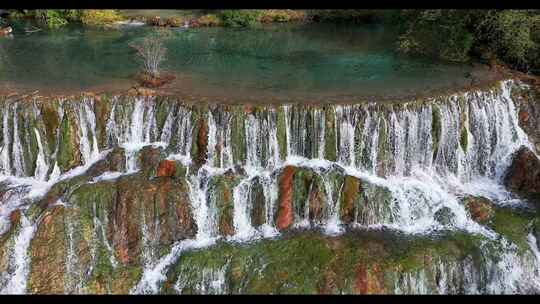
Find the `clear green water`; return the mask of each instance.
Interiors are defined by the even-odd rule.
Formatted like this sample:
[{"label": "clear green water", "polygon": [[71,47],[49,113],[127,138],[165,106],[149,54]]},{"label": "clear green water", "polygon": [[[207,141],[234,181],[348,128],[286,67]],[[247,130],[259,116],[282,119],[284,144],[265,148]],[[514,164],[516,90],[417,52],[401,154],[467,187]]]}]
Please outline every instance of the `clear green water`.
[{"label": "clear green water", "polygon": [[[168,89],[189,94],[212,96],[251,97],[263,96],[280,98],[285,97],[323,98],[331,96],[354,96],[402,94],[455,86],[466,81],[465,74],[472,68],[465,65],[456,65],[399,56],[393,52],[394,32],[379,26],[364,26],[313,24],[307,25],[279,24],[247,29],[213,28],[173,29],[168,44],[169,50],[163,68],[176,74],[178,79]],[[22,24],[14,24],[14,38],[0,38],[0,82],[6,87],[24,88],[45,91],[53,90],[62,91],[88,90],[97,87],[128,87],[134,83],[132,78],[140,66],[128,44],[146,35],[151,28],[144,26],[128,26],[105,30],[84,28],[79,26],[69,26],[56,31],[42,31],[25,35]]]}]

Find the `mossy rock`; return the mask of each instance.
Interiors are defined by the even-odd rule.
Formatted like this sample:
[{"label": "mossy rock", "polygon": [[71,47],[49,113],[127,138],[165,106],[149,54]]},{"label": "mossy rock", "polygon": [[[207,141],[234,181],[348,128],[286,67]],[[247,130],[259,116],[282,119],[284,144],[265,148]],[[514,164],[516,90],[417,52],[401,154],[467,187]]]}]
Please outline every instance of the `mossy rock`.
[{"label": "mossy rock", "polygon": [[463,200],[466,208],[470,215],[472,219],[476,221],[481,224],[487,224],[492,218],[494,214],[493,206],[492,208],[493,203],[487,199],[483,197],[468,197]]},{"label": "mossy rock", "polygon": [[73,168],[81,164],[81,154],[79,149],[79,145],[78,128],[76,123],[76,119],[72,115],[69,109],[65,109],[62,121],[60,127],[60,134],[58,150],[57,155],[57,162],[59,167],[63,172]]},{"label": "mossy rock", "polygon": [[60,125],[60,119],[58,114],[57,107],[58,106],[56,102],[53,103],[47,102],[40,103],[41,109],[41,114],[44,124],[47,142],[49,147],[56,147],[57,131]]},{"label": "mossy rock", "polygon": [[43,215],[43,220],[39,223],[35,235],[30,244],[29,253],[31,257],[31,270],[28,281],[28,292],[33,293],[64,294],[66,268],[67,250],[67,237],[64,219],[65,215],[65,209],[62,205],[45,211]]},{"label": "mossy rock", "polygon": [[529,211],[521,210],[517,210],[513,208],[505,207],[496,207],[491,221],[489,222],[488,226],[496,232],[512,242],[517,246],[522,253],[530,249],[527,241],[527,237],[530,232],[530,226],[536,215]]},{"label": "mossy rock", "polygon": [[[173,287],[180,282],[182,294],[213,293],[271,294],[298,294],[341,293],[351,294],[394,293],[401,276],[407,274],[412,274],[424,269],[427,275],[425,279],[430,288],[429,293],[437,293],[437,261],[460,264],[467,260],[478,261],[480,240],[463,234],[449,234],[437,239],[422,237],[408,238],[398,235],[376,233],[351,233],[337,237],[329,237],[314,233],[291,234],[275,240],[264,240],[242,246],[229,243],[219,243],[213,247],[185,252],[179,262],[169,269],[163,293],[178,293]],[[458,292],[464,283],[459,273],[450,284],[455,284],[454,290]],[[219,280],[222,286],[214,286],[209,283]]]},{"label": "mossy rock", "polygon": [[238,185],[240,178],[231,171],[226,172],[228,173],[221,175],[212,176],[209,182],[207,196],[208,194],[207,201],[214,205],[217,210],[216,219],[219,234],[225,236],[232,236],[235,232],[233,222],[234,211],[233,192],[234,187]]}]

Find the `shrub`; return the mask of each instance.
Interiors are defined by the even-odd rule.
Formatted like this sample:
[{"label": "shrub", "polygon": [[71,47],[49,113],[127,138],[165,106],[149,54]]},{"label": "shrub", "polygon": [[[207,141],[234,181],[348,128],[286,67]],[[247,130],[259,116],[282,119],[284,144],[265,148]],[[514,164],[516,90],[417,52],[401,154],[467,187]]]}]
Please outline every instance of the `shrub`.
[{"label": "shrub", "polygon": [[524,71],[538,71],[540,62],[539,57],[540,15],[538,10],[404,10],[400,12],[401,18],[402,33],[399,39],[398,49],[406,53],[416,53],[433,56],[452,61],[465,61],[472,57],[476,57],[491,63],[502,62],[516,69]]},{"label": "shrub", "polygon": [[535,42],[535,32],[538,15],[533,12],[525,10],[505,10],[501,11],[493,10],[486,13],[477,13],[476,18],[478,21],[474,29],[477,39],[478,46],[484,46],[490,51],[496,54],[498,58],[508,63],[517,68],[526,70],[534,60],[534,51],[537,47],[538,42]]},{"label": "shrub", "polygon": [[300,10],[280,9],[268,9],[261,12],[259,17],[259,21],[264,22],[286,22],[304,20],[306,16],[305,11]]},{"label": "shrub", "polygon": [[201,26],[216,26],[221,25],[221,19],[219,19],[219,17],[213,14],[208,14],[206,15],[200,16],[197,21],[197,23]]},{"label": "shrub", "polygon": [[222,21],[225,26],[240,27],[245,27],[254,25],[257,21],[261,11],[255,10],[222,10],[220,18],[221,17]]},{"label": "shrub", "polygon": [[160,74],[160,67],[161,63],[165,60],[167,49],[164,42],[168,33],[162,30],[159,30],[152,33],[145,37],[139,42],[133,43],[129,45],[136,50],[138,57],[142,60],[143,66],[143,71],[150,76],[154,78],[159,78]]},{"label": "shrub", "polygon": [[473,35],[467,30],[467,19],[463,11],[455,10],[412,10],[403,12],[405,25],[404,26],[404,32],[399,38],[398,45],[398,49],[404,53],[419,54],[440,58],[451,61],[463,62],[469,60],[469,52],[473,44]]},{"label": "shrub", "polygon": [[179,16],[173,16],[165,19],[165,24],[166,26],[175,27],[181,27],[184,23],[185,19]]},{"label": "shrub", "polygon": [[58,28],[68,23],[68,21],[65,15],[59,10],[44,10],[38,13],[38,14],[47,24],[50,28]]},{"label": "shrub", "polygon": [[394,10],[361,9],[317,9],[315,10],[310,10],[307,12],[307,16],[314,21],[331,22],[347,22],[368,23],[377,22],[382,20],[395,13]]},{"label": "shrub", "polygon": [[88,9],[90,10],[83,10],[81,14],[81,19],[80,17],[82,23],[88,25],[105,25],[110,24],[123,19],[121,15],[115,10],[94,10]]}]

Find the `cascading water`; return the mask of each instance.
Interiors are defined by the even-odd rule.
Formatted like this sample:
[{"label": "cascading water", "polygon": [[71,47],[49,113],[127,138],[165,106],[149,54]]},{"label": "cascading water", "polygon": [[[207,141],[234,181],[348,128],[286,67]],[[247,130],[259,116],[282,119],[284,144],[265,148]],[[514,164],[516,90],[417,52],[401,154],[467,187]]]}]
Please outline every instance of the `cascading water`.
[{"label": "cascading water", "polygon": [[38,153],[36,161],[36,167],[34,176],[39,180],[42,181],[46,180],[49,167],[48,166],[45,159],[45,154],[43,146],[41,139],[41,137],[37,129],[34,129],[35,135],[37,141],[38,147]]},{"label": "cascading water", "polygon": [[[4,181],[16,186],[24,178],[33,180],[36,185],[50,187],[57,181],[79,174],[101,158],[101,152],[123,146],[126,156],[125,172],[111,172],[91,180],[95,183],[115,180],[138,171],[141,149],[149,144],[163,151],[169,160],[179,160],[184,167],[189,205],[197,230],[195,238],[180,240],[173,244],[169,253],[158,258],[157,249],[162,228],[155,212],[152,218],[140,217],[144,267],[140,281],[130,291],[134,293],[158,293],[170,265],[182,262],[181,253],[186,250],[208,246],[219,240],[246,241],[279,235],[275,222],[280,206],[280,177],[286,165],[311,170],[313,176],[308,192],[316,188],[323,194],[320,199],[324,202],[322,220],[310,221],[310,195],[302,202],[303,210],[293,218],[295,226],[322,226],[324,232],[334,235],[355,227],[374,229],[384,227],[412,234],[428,234],[435,231],[456,230],[481,235],[490,240],[498,239],[498,234],[474,221],[460,200],[463,195],[484,196],[501,205],[516,198],[500,186],[511,156],[520,146],[532,146],[518,124],[518,113],[509,91],[517,84],[505,80],[498,89],[465,93],[421,103],[337,105],[318,107],[288,105],[267,107],[248,113],[210,105],[209,109],[175,103],[158,105],[156,100],[140,98],[127,103],[117,97],[109,100],[109,113],[97,115],[96,105],[91,98],[79,103],[63,102],[58,110],[59,129],[68,117],[78,130],[70,140],[75,144],[80,157],[75,155],[72,162],[65,161],[65,151],[60,151],[60,138],[64,139],[67,132],[64,128],[51,136],[42,136],[37,128],[30,129],[37,145],[35,150],[22,138],[19,119],[22,109],[15,103],[3,104],[1,167]],[[218,212],[215,180],[228,174],[237,176],[231,189],[233,236],[222,238],[217,226]],[[341,206],[344,184],[336,181],[332,174],[348,175],[362,181],[364,206],[355,212],[352,224],[341,221]],[[102,243],[114,268],[121,263],[107,231],[107,216],[93,213],[94,241]],[[10,228],[9,214],[22,206],[27,193],[8,190],[3,196],[0,208],[0,233],[5,234]],[[30,223],[29,228],[15,237],[13,266],[28,260],[27,250],[37,223]],[[420,293],[431,289],[424,285],[426,273],[407,273],[395,292]],[[508,266],[523,263],[524,259],[514,256],[510,245],[501,261],[487,265],[495,270],[490,282],[508,274]],[[455,292],[447,282],[460,269],[471,268],[469,264],[443,264],[438,267],[442,277],[438,292]],[[27,270],[19,270],[9,274],[5,284],[1,282],[2,291],[24,293]],[[470,277],[469,292],[522,292],[518,287],[500,283],[480,291],[473,285],[485,278]],[[252,216],[255,187],[262,188],[263,223],[255,227]],[[201,286],[201,292],[223,292],[221,274],[208,272],[207,279],[218,283]],[[70,231],[77,228],[68,222],[68,268],[77,265]],[[83,292],[80,282],[69,275],[67,291]],[[538,267],[534,276],[523,266],[522,271],[514,273],[516,281],[525,276],[538,280]],[[529,258],[530,265],[539,266],[538,251],[531,250],[536,260]],[[442,223],[438,216],[445,211],[450,219]],[[35,169],[31,173],[25,169],[31,162]],[[200,127],[204,120],[206,129]]]},{"label": "cascading water", "polygon": [[31,222],[23,215],[21,218],[21,223],[20,230],[14,241],[13,251],[10,255],[10,266],[14,268],[9,270],[10,274],[4,286],[0,290],[0,294],[22,294],[26,292],[27,276],[30,270],[30,257],[26,254],[31,240],[34,235],[36,228],[36,224]]}]

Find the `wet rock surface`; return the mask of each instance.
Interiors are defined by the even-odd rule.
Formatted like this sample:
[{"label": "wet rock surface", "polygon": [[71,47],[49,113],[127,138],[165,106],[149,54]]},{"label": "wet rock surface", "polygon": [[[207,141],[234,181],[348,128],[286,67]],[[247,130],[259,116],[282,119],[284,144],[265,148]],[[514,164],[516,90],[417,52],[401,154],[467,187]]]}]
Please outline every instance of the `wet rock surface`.
[{"label": "wet rock surface", "polygon": [[[341,293],[364,294],[395,293],[497,293],[529,293],[522,283],[500,283],[502,277],[518,278],[519,282],[532,282],[534,236],[538,237],[538,216],[534,211],[505,206],[506,201],[488,200],[481,191],[462,198],[461,180],[454,192],[443,184],[446,172],[490,178],[510,147],[513,151],[522,140],[515,118],[524,126],[535,120],[533,110],[512,112],[503,87],[492,91],[407,104],[311,105],[186,105],[173,99],[156,96],[117,97],[90,95],[80,102],[52,101],[48,104],[0,102],[0,170],[10,178],[0,181],[0,211],[3,233],[0,237],[0,291],[20,281],[26,282],[26,293],[117,293],[142,292],[191,293]],[[516,151],[505,181],[506,189],[529,198],[538,194],[540,166],[532,151],[521,149]],[[198,249],[194,247],[216,240],[216,246]],[[33,198],[25,197],[31,189],[44,194]],[[485,237],[489,229],[497,241]],[[168,275],[165,282],[160,281],[160,274]],[[27,273],[25,281],[16,275]]]},{"label": "wet rock surface", "polygon": [[366,232],[349,233],[336,237],[323,236],[319,234],[302,232],[294,234],[275,240],[265,240],[245,246],[236,246],[226,243],[221,243],[204,251],[196,251],[185,253],[181,262],[175,264],[168,272],[164,292],[172,294],[238,294],[384,294],[421,293],[432,294],[447,293],[456,294],[473,291],[486,292],[489,279],[478,277],[462,269],[478,272],[487,271],[482,264],[477,263],[481,257],[479,248],[481,241],[473,237],[452,233],[435,240],[428,237],[407,238],[394,233]]},{"label": "wet rock surface", "polygon": [[532,143],[535,145],[537,151],[535,152],[540,152],[540,128],[537,127],[540,125],[540,88],[533,86],[527,90],[521,90],[516,98],[519,103],[519,108],[518,117],[520,126],[527,134]]},{"label": "wet rock surface", "polygon": [[507,172],[504,180],[506,187],[521,194],[528,196],[536,196],[540,194],[540,159],[531,151],[527,147],[523,147],[515,153],[510,167]]},{"label": "wet rock surface", "polygon": [[488,199],[481,197],[470,197],[465,199],[465,206],[472,218],[472,219],[481,224],[487,224],[492,217],[494,213],[493,209],[492,204]]}]

